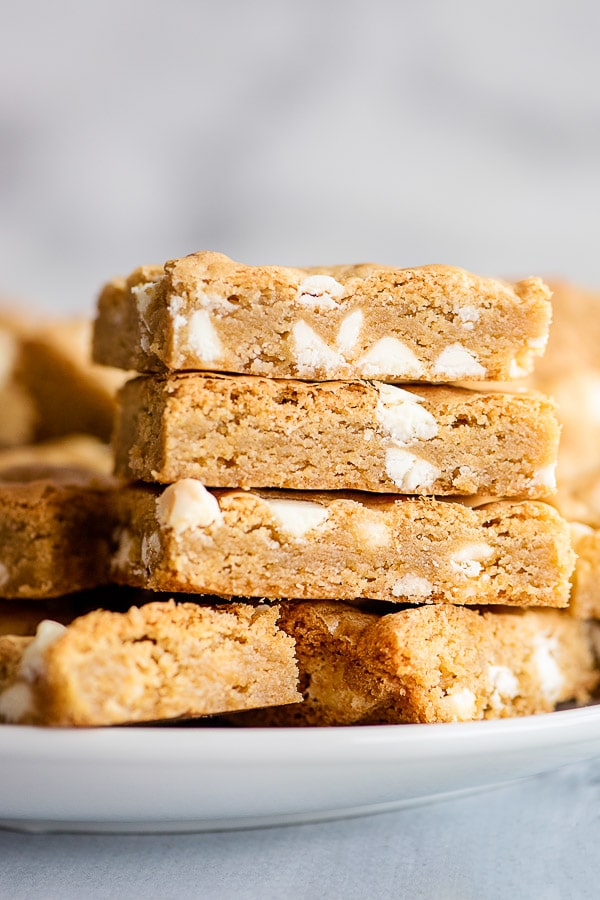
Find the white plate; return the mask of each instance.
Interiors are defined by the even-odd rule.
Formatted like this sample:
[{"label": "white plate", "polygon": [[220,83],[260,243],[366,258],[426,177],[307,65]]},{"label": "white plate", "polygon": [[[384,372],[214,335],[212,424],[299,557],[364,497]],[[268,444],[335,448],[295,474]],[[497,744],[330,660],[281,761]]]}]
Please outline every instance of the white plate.
[{"label": "white plate", "polygon": [[0,826],[29,830],[59,830],[163,832],[239,828],[293,823],[377,812],[512,781],[600,755],[600,705],[527,718],[455,724],[306,729],[136,728],[65,730],[4,726],[0,729]]}]

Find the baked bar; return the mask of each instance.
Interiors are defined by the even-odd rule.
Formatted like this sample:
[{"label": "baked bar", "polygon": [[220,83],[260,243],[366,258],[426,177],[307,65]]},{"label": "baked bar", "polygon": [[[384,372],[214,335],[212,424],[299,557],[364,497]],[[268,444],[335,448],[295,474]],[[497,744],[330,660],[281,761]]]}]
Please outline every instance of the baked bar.
[{"label": "baked bar", "polygon": [[243,376],[225,376],[190,373],[142,378],[130,381],[119,394],[122,408],[115,433],[116,472],[127,479],[170,483],[189,476],[215,487],[273,487],[302,490],[356,490],[395,493],[466,494],[484,493],[502,497],[526,496],[538,499],[554,494],[559,431],[552,403],[539,394],[467,391],[459,388],[427,387],[405,390],[393,385],[363,381],[314,383]]},{"label": "baked bar", "polygon": [[170,601],[153,602],[121,614],[98,609],[66,626],[47,620],[39,626],[36,637],[0,636],[0,717],[3,721],[61,726],[109,725],[211,715],[233,710],[298,702],[297,673],[293,639],[277,628],[278,608],[238,603],[216,607]]},{"label": "baked bar", "polygon": [[161,491],[148,485],[123,488],[116,499],[121,526],[112,572],[115,582],[160,591],[175,591],[232,596],[311,599],[344,599],[367,598],[401,602],[438,602],[554,606],[566,606],[574,560],[568,527],[553,507],[539,502],[494,502],[475,509],[461,502],[367,494],[259,491],[209,491],[196,479],[183,479]]},{"label": "baked bar", "polygon": [[585,290],[569,283],[559,282],[552,284],[553,323],[546,353],[536,366],[529,384],[556,398],[562,428],[559,462],[559,485],[599,467],[600,459],[600,293]]},{"label": "baked bar", "polygon": [[38,443],[7,448],[0,451],[0,475],[3,470],[24,466],[51,466],[88,469],[92,471],[108,475],[114,470],[113,455],[110,446],[92,435],[80,434],[72,434]]},{"label": "baked bar", "polygon": [[22,344],[22,335],[25,325],[19,318],[0,311],[0,408],[2,412],[0,419],[0,447],[10,447],[29,442],[34,439],[36,419],[36,409],[33,399],[18,379],[17,370]]},{"label": "baked bar", "polygon": [[294,377],[320,380],[374,378],[381,380],[444,382],[462,380],[504,380],[527,374],[546,343],[550,318],[549,290],[538,277],[511,284],[475,276],[460,269],[444,266],[398,269],[370,264],[309,269],[244,266],[219,253],[201,252],[165,263],[165,267],[137,268],[127,280],[119,279],[108,284],[100,295],[93,354],[100,363],[141,371],[208,370],[275,377]]},{"label": "baked bar", "polygon": [[111,436],[116,408],[116,393],[128,376],[121,371],[93,364],[90,360],[92,323],[85,319],[58,319],[45,324],[23,338],[17,371],[19,381],[32,399],[36,410],[35,436],[38,441],[72,433],[88,433],[108,442]]},{"label": "baked bar", "polygon": [[116,485],[115,480],[84,469],[32,465],[3,470],[0,474],[0,596],[7,598],[41,598],[57,596],[107,583],[109,579],[109,545],[114,526],[111,497]]},{"label": "baked bar", "polygon": [[585,702],[600,679],[592,648],[592,626],[571,618],[565,611],[545,610],[483,612],[445,605],[415,608],[381,616],[366,613],[339,603],[283,604],[280,625],[296,642],[304,702],[291,707],[273,709],[232,717],[237,724],[264,725],[337,725],[427,723],[499,718],[552,711],[559,702],[573,700]]}]

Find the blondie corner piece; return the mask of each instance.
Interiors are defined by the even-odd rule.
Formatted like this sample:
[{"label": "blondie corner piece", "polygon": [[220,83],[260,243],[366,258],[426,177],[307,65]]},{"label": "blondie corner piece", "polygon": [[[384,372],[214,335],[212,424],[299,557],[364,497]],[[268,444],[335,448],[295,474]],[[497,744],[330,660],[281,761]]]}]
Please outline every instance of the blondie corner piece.
[{"label": "blondie corner piece", "polygon": [[39,626],[36,637],[0,636],[0,718],[8,722],[28,724],[94,726],[157,721],[200,716],[299,701],[293,639],[277,627],[278,607],[237,603],[224,606],[210,607],[171,601],[156,601],[120,614],[98,609],[66,626],[47,620]]},{"label": "blondie corner piece", "polygon": [[65,468],[58,466],[24,465],[2,470],[0,474],[0,598],[41,598],[52,597],[106,584],[109,580],[110,540],[115,524],[112,499],[117,484],[116,480],[83,468]]},{"label": "blondie corner piece", "polygon": [[586,703],[599,678],[592,646],[591,625],[572,619],[566,611],[542,610],[484,612],[449,606],[422,607],[379,616],[362,612],[339,603],[295,603],[282,606],[281,625],[296,641],[304,702],[296,706],[231,717],[237,724],[262,725],[332,725],[434,723],[510,717],[552,711],[558,703],[571,700]]},{"label": "blondie corner piece", "polygon": [[209,491],[197,480],[185,479],[161,491],[148,485],[122,489],[117,498],[120,532],[113,562],[113,581],[149,589],[233,596],[309,599],[379,599],[393,602],[564,606],[568,603],[569,580],[574,563],[568,526],[552,506],[538,502],[492,502],[476,509],[457,501],[365,494],[259,491]]},{"label": "blondie corner piece", "polygon": [[539,500],[554,494],[559,432],[553,403],[538,393],[481,392],[452,387],[423,387],[406,390],[393,385],[367,381],[314,383],[293,380],[189,373],[133,379],[120,393],[122,406],[115,435],[116,473],[128,479],[169,483],[191,476],[215,487],[271,487],[301,490],[348,490],[445,495],[487,494],[499,497],[531,497]]},{"label": "blondie corner piece", "polygon": [[104,364],[141,371],[200,370],[321,380],[375,378],[381,380],[440,382],[464,380],[505,380],[528,374],[546,343],[551,312],[549,290],[539,278],[530,278],[514,285],[473,275],[461,269],[444,266],[398,269],[370,264],[307,269],[245,266],[215,252],[201,252],[157,266],[137,269],[127,280],[119,279],[108,284],[100,295],[94,342],[94,358]]}]

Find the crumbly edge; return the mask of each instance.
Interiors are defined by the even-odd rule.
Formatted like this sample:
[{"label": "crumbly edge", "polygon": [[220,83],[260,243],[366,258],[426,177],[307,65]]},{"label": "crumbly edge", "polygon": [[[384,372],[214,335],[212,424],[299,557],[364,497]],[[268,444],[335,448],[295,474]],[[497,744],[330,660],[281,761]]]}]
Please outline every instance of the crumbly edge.
[{"label": "crumbly edge", "polygon": [[[297,674],[293,639],[277,627],[278,608],[237,603],[214,608],[172,601],[157,601],[121,614],[98,610],[75,620],[45,651],[42,672],[31,685],[32,704],[18,720],[23,723],[54,725],[106,725],[201,716],[239,709],[297,702],[300,698],[296,690]],[[26,649],[32,639],[13,639],[8,687],[20,679],[14,660],[19,649]]]},{"label": "crumbly edge", "polygon": [[327,725],[427,723],[499,718],[551,711],[559,703],[568,700],[587,701],[598,680],[589,624],[572,620],[566,613],[550,610],[499,612],[484,612],[447,606],[423,607],[377,617],[340,604],[291,604],[282,608],[282,625],[296,640],[304,702],[294,708],[266,710],[232,718],[239,724],[262,725]]}]

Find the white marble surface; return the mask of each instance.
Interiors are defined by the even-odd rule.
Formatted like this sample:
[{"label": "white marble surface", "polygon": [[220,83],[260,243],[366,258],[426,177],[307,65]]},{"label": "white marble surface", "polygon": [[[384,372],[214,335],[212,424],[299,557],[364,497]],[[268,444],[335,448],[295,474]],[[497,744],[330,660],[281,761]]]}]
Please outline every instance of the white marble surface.
[{"label": "white marble surface", "polygon": [[598,895],[600,824],[600,762],[587,764],[469,798],[365,818],[301,826],[206,834],[136,836],[80,835],[29,835],[0,832],[0,896],[17,900],[74,900],[104,898],[236,900],[289,900],[391,898],[450,900],[594,900]]},{"label": "white marble surface", "polygon": [[471,0],[429,0],[425,3],[343,0],[222,2],[103,0],[102,4],[22,0],[4,7],[0,36],[0,291],[50,308],[90,309],[101,281],[138,265],[203,248],[222,250],[246,262],[294,264],[371,260],[400,265],[440,262],[458,264],[485,274],[559,273],[591,285],[600,285],[597,237],[600,230],[600,56],[597,51],[600,6],[591,0],[570,3],[512,0],[494,7]]}]

